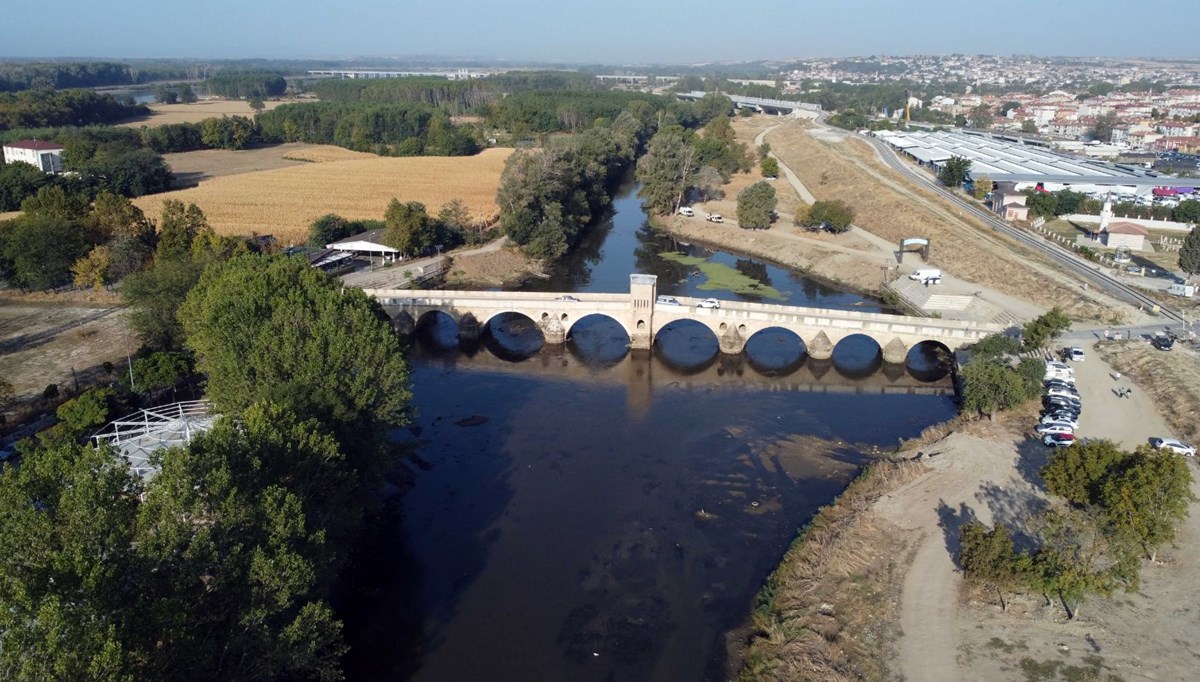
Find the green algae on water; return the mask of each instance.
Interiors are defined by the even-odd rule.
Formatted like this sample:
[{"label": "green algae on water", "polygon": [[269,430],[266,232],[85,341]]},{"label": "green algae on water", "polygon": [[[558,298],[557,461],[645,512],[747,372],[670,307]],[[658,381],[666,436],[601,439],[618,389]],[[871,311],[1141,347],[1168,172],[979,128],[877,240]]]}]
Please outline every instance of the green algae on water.
[{"label": "green algae on water", "polygon": [[705,291],[729,291],[734,293],[760,297],[766,299],[785,300],[786,296],[776,289],[744,274],[733,267],[720,263],[710,262],[703,258],[691,256],[677,252],[662,252],[657,255],[665,260],[697,268],[705,275],[705,281],[696,288]]}]

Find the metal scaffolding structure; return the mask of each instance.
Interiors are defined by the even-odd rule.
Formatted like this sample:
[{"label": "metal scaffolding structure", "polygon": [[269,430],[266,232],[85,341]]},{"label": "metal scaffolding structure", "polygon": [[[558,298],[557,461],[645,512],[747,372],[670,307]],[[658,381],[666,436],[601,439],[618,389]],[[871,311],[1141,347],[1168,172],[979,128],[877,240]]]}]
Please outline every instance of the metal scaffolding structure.
[{"label": "metal scaffolding structure", "polygon": [[108,424],[92,438],[97,447],[103,443],[109,443],[128,460],[134,473],[148,480],[156,474],[159,468],[150,460],[153,453],[163,448],[187,445],[196,434],[204,432],[211,428],[217,417],[208,401],[199,400],[175,403],[143,410]]}]

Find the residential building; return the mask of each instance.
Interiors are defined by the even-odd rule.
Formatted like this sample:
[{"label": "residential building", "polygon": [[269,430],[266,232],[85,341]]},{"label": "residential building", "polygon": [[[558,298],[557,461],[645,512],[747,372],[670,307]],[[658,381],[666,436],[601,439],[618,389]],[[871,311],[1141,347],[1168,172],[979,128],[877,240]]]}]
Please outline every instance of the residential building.
[{"label": "residential building", "polygon": [[32,165],[45,173],[57,174],[62,172],[62,156],[63,146],[55,143],[36,140],[23,140],[3,144],[3,156],[6,164],[22,162]]}]

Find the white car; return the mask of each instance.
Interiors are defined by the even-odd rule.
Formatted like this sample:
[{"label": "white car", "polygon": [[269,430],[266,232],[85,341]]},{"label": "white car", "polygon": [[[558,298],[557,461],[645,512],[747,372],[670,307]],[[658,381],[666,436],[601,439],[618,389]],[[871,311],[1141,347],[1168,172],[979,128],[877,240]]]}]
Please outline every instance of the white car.
[{"label": "white car", "polygon": [[706,220],[710,222],[717,223],[723,223],[723,216],[720,214],[713,213],[715,214],[710,214],[706,216]]},{"label": "white car", "polygon": [[1059,388],[1050,388],[1045,391],[1045,397],[1055,398],[1054,397],[1064,398],[1078,402],[1082,402],[1078,392]]},{"label": "white car", "polygon": [[1044,374],[1043,381],[1058,380],[1074,383],[1075,377],[1074,373],[1072,372],[1054,369],[1052,370],[1047,370]]},{"label": "white car", "polygon": [[681,305],[679,301],[675,297],[671,296],[664,295],[660,295],[656,297],[656,304],[662,305],[677,306]]},{"label": "white car", "polygon": [[1194,457],[1196,454],[1196,447],[1182,442],[1176,439],[1155,437],[1148,440],[1154,449],[1167,449],[1189,457]]},{"label": "white car", "polygon": [[694,217],[695,213],[693,208],[685,206],[678,209],[678,214],[682,216],[689,217]]},{"label": "white car", "polygon": [[1055,422],[1047,424],[1040,424],[1034,429],[1039,435],[1057,434],[1074,434],[1075,427],[1069,424],[1060,422]]},{"label": "white car", "polygon": [[1063,362],[1050,360],[1045,363],[1047,371],[1064,371],[1071,374],[1074,374],[1074,368]]},{"label": "white car", "polygon": [[1076,428],[1078,427],[1077,419],[1074,419],[1064,414],[1050,413],[1043,417],[1042,418],[1040,423],[1044,425],[1053,424],[1066,424]]},{"label": "white car", "polygon": [[1085,360],[1086,356],[1084,349],[1080,347],[1076,346],[1068,349],[1067,352],[1067,357],[1074,362],[1081,362]]},{"label": "white car", "polygon": [[696,304],[696,308],[707,309],[720,309],[720,304],[719,300],[712,298],[708,298],[703,300],[702,300]]}]

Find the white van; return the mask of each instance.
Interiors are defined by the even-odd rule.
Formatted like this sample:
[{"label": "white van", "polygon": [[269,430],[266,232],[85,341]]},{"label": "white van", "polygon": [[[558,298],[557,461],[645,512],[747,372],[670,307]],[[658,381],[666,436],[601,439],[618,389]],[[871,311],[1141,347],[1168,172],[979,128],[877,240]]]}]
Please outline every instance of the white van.
[{"label": "white van", "polygon": [[935,283],[941,280],[942,274],[939,268],[921,268],[916,270],[909,275],[909,279],[922,282],[930,282]]},{"label": "white van", "polygon": [[678,214],[682,216],[689,217],[694,217],[695,213],[692,207],[683,206],[678,209]]}]

